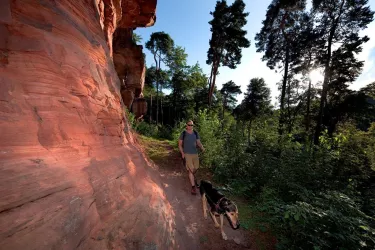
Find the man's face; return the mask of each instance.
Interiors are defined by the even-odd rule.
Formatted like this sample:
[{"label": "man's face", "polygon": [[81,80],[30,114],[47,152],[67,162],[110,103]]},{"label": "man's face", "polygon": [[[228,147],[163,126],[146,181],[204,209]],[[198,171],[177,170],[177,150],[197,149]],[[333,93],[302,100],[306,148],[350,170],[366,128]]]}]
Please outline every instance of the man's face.
[{"label": "man's face", "polygon": [[186,125],[186,129],[189,130],[193,130],[193,127],[194,125],[192,121],[189,121]]}]

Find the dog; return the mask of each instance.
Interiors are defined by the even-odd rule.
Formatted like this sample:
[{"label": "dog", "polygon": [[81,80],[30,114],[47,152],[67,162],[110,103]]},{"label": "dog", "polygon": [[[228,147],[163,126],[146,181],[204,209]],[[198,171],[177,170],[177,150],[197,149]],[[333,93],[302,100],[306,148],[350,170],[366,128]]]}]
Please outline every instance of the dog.
[{"label": "dog", "polygon": [[[204,218],[207,219],[207,210],[208,210],[215,224],[215,229],[220,227],[221,231],[222,238],[227,241],[227,237],[223,229],[223,222],[224,216],[226,216],[232,228],[236,230],[240,227],[238,210],[236,204],[227,198],[216,189],[212,185],[209,181],[201,180],[199,189],[202,199]],[[220,225],[217,221],[216,216],[220,216]],[[210,210],[207,209],[207,202],[210,206]]]}]

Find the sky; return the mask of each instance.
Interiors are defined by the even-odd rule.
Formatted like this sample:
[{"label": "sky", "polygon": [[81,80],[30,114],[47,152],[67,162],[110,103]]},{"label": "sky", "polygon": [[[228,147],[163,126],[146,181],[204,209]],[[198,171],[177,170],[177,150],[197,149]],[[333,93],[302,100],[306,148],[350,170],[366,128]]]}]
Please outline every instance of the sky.
[{"label": "sky", "polygon": [[[137,28],[134,32],[142,37],[142,46],[149,40],[151,33],[161,31],[168,33],[177,45],[184,47],[188,57],[188,64],[192,65],[198,62],[207,76],[209,76],[210,70],[210,66],[206,64],[207,52],[211,35],[210,26],[208,23],[212,18],[210,12],[214,10],[217,0],[158,0],[156,14],[156,22],[154,26],[146,28]],[[256,33],[260,31],[266,12],[268,6],[271,0],[245,0],[246,7],[245,11],[250,13],[247,19],[247,24],[244,28],[247,32],[247,37],[251,42],[251,47],[242,50],[242,55],[241,64],[235,69],[230,69],[222,66],[219,70],[220,74],[217,76],[216,85],[220,89],[223,84],[231,80],[241,87],[242,92],[246,92],[246,87],[251,79],[255,77],[263,77],[268,86],[271,90],[272,100],[275,104],[276,98],[279,94],[277,84],[282,77],[282,72],[278,73],[268,68],[265,63],[261,60],[262,54],[256,52],[254,37]],[[361,32],[361,35],[367,35],[371,39],[363,46],[363,50],[357,57],[365,62],[362,73],[358,79],[351,85],[351,89],[357,90],[375,81],[375,22],[372,22],[367,29]],[[144,47],[144,51],[146,54],[146,63],[148,67],[154,65],[153,57],[148,50]],[[320,74],[315,72],[313,80],[315,83],[323,78]],[[369,0],[369,4],[372,10],[375,11],[375,0]],[[243,98],[243,94],[237,98],[240,102]],[[232,4],[233,0],[227,0],[228,4]]]}]

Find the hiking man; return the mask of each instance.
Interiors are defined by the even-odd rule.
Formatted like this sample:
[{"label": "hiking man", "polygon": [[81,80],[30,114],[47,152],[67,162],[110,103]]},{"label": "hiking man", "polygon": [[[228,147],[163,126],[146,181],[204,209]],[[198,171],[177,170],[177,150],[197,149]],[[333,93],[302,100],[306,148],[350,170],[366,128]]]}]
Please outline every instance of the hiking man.
[{"label": "hiking man", "polygon": [[186,124],[186,130],[181,133],[178,143],[180,152],[183,159],[185,163],[186,168],[189,173],[189,177],[192,188],[191,192],[193,195],[197,194],[197,189],[195,183],[194,174],[199,167],[199,161],[197,147],[198,145],[203,153],[205,150],[200,140],[199,134],[192,129],[194,125],[192,120],[189,120]]}]

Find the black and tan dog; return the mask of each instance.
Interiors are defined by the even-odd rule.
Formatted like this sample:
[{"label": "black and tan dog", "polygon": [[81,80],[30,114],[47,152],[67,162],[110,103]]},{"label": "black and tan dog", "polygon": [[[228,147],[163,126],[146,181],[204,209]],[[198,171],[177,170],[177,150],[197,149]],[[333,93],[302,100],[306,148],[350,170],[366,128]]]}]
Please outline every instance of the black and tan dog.
[{"label": "black and tan dog", "polygon": [[[238,215],[238,210],[236,205],[222,194],[218,190],[214,188],[210,182],[202,180],[200,184],[200,193],[202,197],[203,210],[204,214],[204,218],[207,219],[207,201],[210,206],[209,212],[215,224],[215,227],[221,229],[222,238],[227,241],[227,237],[223,230],[223,218],[225,214],[230,224],[233,229],[238,229],[240,225]],[[220,226],[216,219],[216,215],[220,217]]]}]

